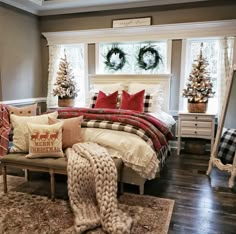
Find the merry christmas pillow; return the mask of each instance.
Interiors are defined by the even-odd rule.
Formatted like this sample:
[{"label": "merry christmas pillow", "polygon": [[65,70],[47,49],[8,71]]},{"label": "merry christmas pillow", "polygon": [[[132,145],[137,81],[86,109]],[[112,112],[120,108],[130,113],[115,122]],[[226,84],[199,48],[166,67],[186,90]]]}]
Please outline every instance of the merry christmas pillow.
[{"label": "merry christmas pillow", "polygon": [[29,154],[25,156],[28,158],[54,157],[64,157],[64,155],[62,149],[62,130],[63,122],[61,122],[51,125],[44,125],[28,123],[29,139]]}]

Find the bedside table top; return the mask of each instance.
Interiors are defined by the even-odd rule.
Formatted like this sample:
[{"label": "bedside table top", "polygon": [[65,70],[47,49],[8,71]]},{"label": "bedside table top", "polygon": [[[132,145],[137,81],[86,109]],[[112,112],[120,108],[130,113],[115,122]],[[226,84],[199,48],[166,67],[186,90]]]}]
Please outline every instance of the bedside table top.
[{"label": "bedside table top", "polygon": [[195,115],[202,116],[215,116],[216,114],[211,112],[201,113],[191,113],[187,111],[180,111],[179,110],[178,115],[193,115],[197,116]]}]

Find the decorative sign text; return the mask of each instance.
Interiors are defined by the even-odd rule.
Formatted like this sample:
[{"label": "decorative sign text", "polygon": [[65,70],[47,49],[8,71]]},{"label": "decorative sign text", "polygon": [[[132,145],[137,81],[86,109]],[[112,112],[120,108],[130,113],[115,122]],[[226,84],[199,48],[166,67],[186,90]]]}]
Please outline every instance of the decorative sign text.
[{"label": "decorative sign text", "polygon": [[129,19],[113,20],[113,28],[126,27],[140,26],[144,26],[151,25],[151,17],[147,17],[143,18],[139,18]]}]

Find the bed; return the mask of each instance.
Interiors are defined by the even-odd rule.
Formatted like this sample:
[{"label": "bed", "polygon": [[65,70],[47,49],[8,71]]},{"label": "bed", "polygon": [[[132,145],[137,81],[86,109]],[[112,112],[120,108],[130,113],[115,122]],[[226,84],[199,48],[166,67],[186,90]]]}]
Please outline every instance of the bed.
[{"label": "bed", "polygon": [[[84,139],[90,141],[94,141],[108,148],[110,154],[114,157],[122,158],[125,162],[125,165],[122,174],[122,182],[139,186],[140,195],[144,193],[144,185],[147,179],[152,179],[158,177],[168,155],[170,153],[168,144],[160,150],[156,150],[146,141],[136,134],[122,131],[115,131],[112,129],[91,128],[88,126],[84,126],[83,131]],[[123,89],[124,90],[131,94],[135,94],[141,90],[145,89],[145,95],[152,95],[151,109],[147,104],[145,108],[145,100],[144,103],[144,108],[148,113],[143,114],[156,118],[170,129],[175,123],[174,118],[168,114],[169,107],[170,87],[170,75],[90,75],[90,81],[88,97],[86,104],[86,108],[91,108],[95,111],[94,105],[96,102],[96,96],[100,90],[107,94],[117,91],[121,94]],[[150,169],[149,172],[152,170],[152,173],[146,173],[144,168],[141,170],[131,163],[127,161],[127,153],[132,145],[132,153],[129,152],[129,157],[133,159],[135,165],[138,160],[148,161],[147,168],[153,163],[158,165],[155,169]],[[132,144],[124,146],[124,142],[118,140],[121,139],[125,139]],[[124,113],[111,113],[115,115],[124,114],[126,115],[128,111]],[[168,142],[171,137],[166,135],[166,141]],[[115,147],[114,142],[119,143]],[[154,156],[157,160],[153,160]]]}]

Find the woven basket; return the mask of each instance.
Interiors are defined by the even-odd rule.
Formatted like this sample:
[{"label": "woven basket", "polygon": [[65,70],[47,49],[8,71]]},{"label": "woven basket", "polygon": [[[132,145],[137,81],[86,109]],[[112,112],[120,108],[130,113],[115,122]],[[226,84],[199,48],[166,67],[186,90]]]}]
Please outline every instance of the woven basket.
[{"label": "woven basket", "polygon": [[73,107],[75,102],[74,98],[59,98],[58,96],[58,106],[61,107]]},{"label": "woven basket", "polygon": [[207,103],[188,103],[188,112],[191,113],[205,113],[207,109]]}]

